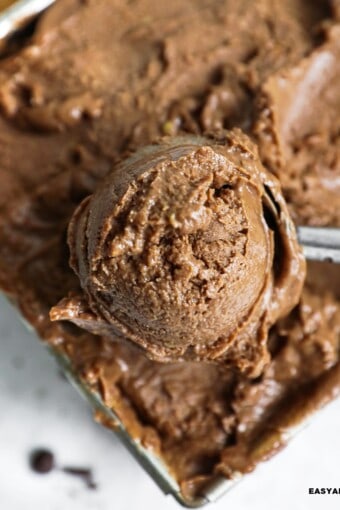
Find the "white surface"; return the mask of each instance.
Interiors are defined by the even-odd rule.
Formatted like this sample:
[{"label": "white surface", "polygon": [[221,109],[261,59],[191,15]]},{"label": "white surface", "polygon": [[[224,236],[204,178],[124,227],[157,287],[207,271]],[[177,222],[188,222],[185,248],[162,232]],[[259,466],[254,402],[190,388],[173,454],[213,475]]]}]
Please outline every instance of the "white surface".
[{"label": "white surface", "polygon": [[[19,320],[17,314],[4,299],[0,298],[0,505],[0,510],[132,510],[137,508],[170,510],[179,509],[179,505],[170,497],[165,497],[119,442],[114,435],[93,422],[89,407],[69,384],[61,378],[55,363],[33,334],[29,333]],[[340,402],[336,401],[316,416],[314,422],[291,443],[288,448],[242,481],[216,504],[205,507],[217,510],[227,509],[234,510],[285,510],[289,509],[328,510],[340,510],[340,495],[308,495],[309,487],[340,487],[340,471],[338,458],[340,453]],[[54,452],[60,465],[88,466],[93,468],[95,477],[99,487],[97,491],[87,490],[81,480],[57,471],[43,476],[32,473],[28,466],[28,455],[32,447],[46,446]]]}]

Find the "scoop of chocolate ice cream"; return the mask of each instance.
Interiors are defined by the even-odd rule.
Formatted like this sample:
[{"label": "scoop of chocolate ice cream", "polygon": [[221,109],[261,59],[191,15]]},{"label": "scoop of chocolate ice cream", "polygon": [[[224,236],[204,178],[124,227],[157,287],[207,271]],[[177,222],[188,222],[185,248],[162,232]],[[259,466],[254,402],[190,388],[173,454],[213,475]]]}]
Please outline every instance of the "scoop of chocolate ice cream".
[{"label": "scoop of chocolate ice cream", "polygon": [[74,214],[69,227],[68,241],[71,253],[71,265],[79,277],[83,295],[67,297],[50,311],[52,320],[66,319],[94,332],[130,340],[142,348],[150,358],[163,362],[177,360],[216,360],[233,365],[253,376],[259,375],[268,360],[267,337],[269,327],[280,317],[288,313],[298,301],[304,277],[304,262],[289,215],[277,181],[261,164],[255,147],[249,139],[237,129],[216,139],[208,139],[190,136],[166,139],[155,145],[144,148],[120,164],[102,183],[94,194],[83,201]]}]

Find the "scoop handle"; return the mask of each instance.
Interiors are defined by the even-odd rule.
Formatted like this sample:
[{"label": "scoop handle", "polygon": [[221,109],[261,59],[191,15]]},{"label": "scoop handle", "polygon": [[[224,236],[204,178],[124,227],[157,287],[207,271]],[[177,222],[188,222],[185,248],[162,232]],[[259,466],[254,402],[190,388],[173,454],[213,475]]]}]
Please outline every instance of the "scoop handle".
[{"label": "scoop handle", "polygon": [[304,254],[307,260],[325,261],[337,263],[340,263],[340,228],[299,226],[297,229],[298,239],[303,248]]}]

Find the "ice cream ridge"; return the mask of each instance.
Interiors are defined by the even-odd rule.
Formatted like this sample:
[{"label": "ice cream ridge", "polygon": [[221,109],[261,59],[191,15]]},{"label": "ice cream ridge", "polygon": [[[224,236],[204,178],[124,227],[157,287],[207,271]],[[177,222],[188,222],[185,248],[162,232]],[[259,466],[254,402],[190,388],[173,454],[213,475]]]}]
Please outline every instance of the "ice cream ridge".
[{"label": "ice cream ridge", "polygon": [[160,362],[209,360],[229,365],[252,377],[260,376],[270,357],[267,345],[269,328],[296,305],[301,294],[305,273],[305,262],[278,181],[261,163],[256,146],[241,130],[237,129],[205,137],[188,135],[162,138],[154,144],[143,148],[117,164],[92,195],[84,199],[75,212],[69,224],[68,239],[71,266],[79,277],[83,294],[67,296],[51,310],[51,320],[68,320],[94,333],[110,336],[115,341],[129,341],[140,347],[149,358]]}]

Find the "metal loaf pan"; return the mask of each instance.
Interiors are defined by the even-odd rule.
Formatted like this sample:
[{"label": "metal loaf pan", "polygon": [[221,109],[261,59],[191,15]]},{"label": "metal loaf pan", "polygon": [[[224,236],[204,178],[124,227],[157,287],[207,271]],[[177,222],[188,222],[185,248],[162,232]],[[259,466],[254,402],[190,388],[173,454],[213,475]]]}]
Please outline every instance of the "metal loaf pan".
[{"label": "metal loaf pan", "polygon": [[[165,494],[170,494],[182,505],[189,508],[201,507],[218,499],[234,486],[244,476],[236,472],[232,481],[220,476],[216,477],[205,490],[201,496],[191,500],[185,499],[177,482],[171,474],[162,459],[143,446],[139,440],[131,437],[124,424],[113,410],[105,405],[100,395],[87,386],[73,370],[69,359],[49,346],[49,350],[71,382],[89,402],[92,407],[104,414],[112,424],[112,431],[119,436],[121,440],[136,459],[149,474]],[[270,457],[274,445],[286,444],[300,430],[306,426],[312,413],[307,402],[300,402],[291,409],[279,430],[271,431],[263,437],[256,447],[256,451],[252,452],[252,459],[258,462]],[[5,43],[7,38],[14,35],[19,30],[23,28],[56,1],[54,0],[21,0],[13,3],[8,7],[3,9],[9,2],[4,3],[0,1],[0,26],[0,44]],[[338,364],[329,374],[325,374],[325,380],[323,384],[329,384],[340,379],[340,368]],[[322,397],[321,393],[315,400],[314,408],[321,407],[328,402]],[[31,326],[24,321],[31,330]]]}]

